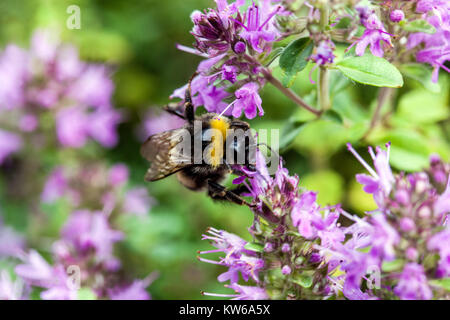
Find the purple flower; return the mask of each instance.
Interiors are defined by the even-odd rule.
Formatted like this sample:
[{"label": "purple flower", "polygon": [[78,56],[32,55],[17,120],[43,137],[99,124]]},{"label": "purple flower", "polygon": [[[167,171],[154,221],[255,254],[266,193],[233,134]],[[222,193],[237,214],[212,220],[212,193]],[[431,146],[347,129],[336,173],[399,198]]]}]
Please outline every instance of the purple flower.
[{"label": "purple flower", "polygon": [[60,81],[63,81],[73,79],[79,76],[83,72],[84,64],[79,59],[78,52],[77,48],[70,45],[62,45],[59,50],[58,55],[55,62],[55,78]]},{"label": "purple flower", "polygon": [[434,209],[435,215],[439,218],[445,218],[447,214],[448,216],[450,213],[450,177],[447,177],[448,180],[446,188],[442,194],[438,197],[434,204]]},{"label": "purple flower", "polygon": [[358,56],[362,56],[364,53],[367,46],[370,45],[370,50],[374,56],[382,57],[384,53],[382,47],[380,43],[384,43],[386,47],[387,46],[393,46],[390,39],[391,35],[387,33],[381,22],[375,14],[371,14],[367,19],[364,24],[366,29],[363,34],[361,38],[356,42],[351,45],[347,50],[356,44],[356,49],[355,51]]},{"label": "purple flower", "polygon": [[384,213],[376,213],[372,215],[370,220],[374,228],[372,234],[372,248],[370,252],[373,256],[377,256],[383,259],[389,260],[393,260],[395,257],[395,246],[399,243],[401,238],[397,231],[391,226],[385,217]]},{"label": "purple flower", "polygon": [[313,226],[313,220],[318,213],[319,207],[316,201],[317,194],[313,192],[309,191],[301,194],[299,200],[295,204],[291,212],[291,217],[294,227],[297,227],[300,234],[307,239],[311,239],[317,236],[317,230]]},{"label": "purple flower", "polygon": [[149,212],[151,208],[154,203],[154,199],[149,196],[146,187],[138,187],[140,188],[135,188],[128,191],[125,196],[124,207],[124,212],[129,213],[135,214],[139,216],[145,216]]},{"label": "purple flower", "polygon": [[268,300],[269,297],[265,289],[260,287],[239,285],[236,283],[234,283],[229,285],[225,285],[225,287],[233,289],[237,293],[233,294],[219,294],[215,293],[201,292],[202,295],[209,296],[227,298],[232,298],[232,300]]},{"label": "purple flower", "polygon": [[269,298],[265,289],[263,288],[253,286],[247,286],[239,285],[235,283],[235,284],[228,285],[227,287],[233,289],[236,293],[233,300],[235,299],[238,300],[265,300],[269,299]]},{"label": "purple flower", "polygon": [[63,146],[68,147],[79,148],[85,145],[87,138],[87,131],[88,117],[81,108],[77,107],[68,107],[70,108],[65,108],[58,112],[56,119],[56,126],[58,139]]},{"label": "purple flower", "polygon": [[34,32],[31,41],[31,51],[34,58],[39,60],[47,64],[51,63],[55,59],[60,42],[57,34],[49,30],[41,29]]},{"label": "purple flower", "polygon": [[434,69],[432,77],[433,82],[437,82],[439,70],[441,68],[450,73],[450,69],[444,65],[446,61],[450,60],[450,43],[448,40],[450,37],[450,4],[448,1],[434,0],[423,0],[417,2],[417,11],[423,13],[433,12],[433,15],[427,17],[426,20],[437,30],[433,34],[425,33],[415,33],[410,35],[408,39],[407,48],[411,49],[422,43],[424,44],[424,48],[420,50],[416,53],[416,61],[430,64]]},{"label": "purple flower", "polygon": [[373,195],[375,201],[380,208],[384,208],[385,200],[390,194],[394,182],[394,178],[389,163],[389,156],[390,144],[386,144],[387,152],[378,147],[376,149],[376,156],[371,148],[369,148],[369,153],[374,161],[375,170],[372,169],[359,155],[350,144],[346,144],[349,150],[368,171],[372,175],[358,174],[356,178],[358,182],[364,185],[364,191]]},{"label": "purple flower", "polygon": [[191,19],[194,25],[191,34],[195,37],[196,41],[195,47],[200,51],[208,54],[212,56],[228,50],[232,42],[235,40],[237,31],[240,29],[240,25],[232,20],[232,15],[237,12],[238,8],[241,4],[237,2],[230,6],[224,1],[217,1],[218,10],[209,9],[203,13],[199,11],[194,11],[191,15]]},{"label": "purple flower", "polygon": [[23,236],[18,233],[10,227],[6,226],[0,221],[0,258],[5,257],[19,257],[25,247],[25,240]]},{"label": "purple flower", "polygon": [[399,278],[398,284],[394,289],[394,293],[402,299],[405,300],[428,300],[432,298],[433,294],[427,283],[427,278],[425,274],[423,266],[415,263],[408,263],[404,268]]},{"label": "purple flower", "polygon": [[70,89],[69,95],[77,101],[79,101],[87,106],[102,108],[111,106],[110,100],[114,89],[114,85],[112,81],[109,77],[107,69],[101,65],[88,65],[83,71],[73,84]]},{"label": "purple flower", "polygon": [[98,142],[105,147],[110,148],[116,145],[118,141],[118,134],[116,129],[118,125],[121,121],[122,117],[120,113],[111,108],[104,109],[99,109],[94,112],[90,114],[86,124],[89,135]]},{"label": "purple flower", "polygon": [[222,67],[222,80],[227,80],[231,82],[231,83],[235,83],[236,82],[238,69],[237,67],[232,65],[228,65],[224,64]]},{"label": "purple flower", "polygon": [[41,293],[41,298],[45,300],[73,300],[77,298],[77,293],[75,288],[69,287],[70,280],[62,265],[58,265],[52,268],[37,252],[33,250],[23,257],[25,263],[16,266],[15,270],[16,274],[22,278],[27,284],[48,289],[42,292]]},{"label": "purple flower", "polygon": [[13,153],[17,152],[18,151],[22,148],[23,142],[20,136],[17,135],[8,131],[5,131],[0,129],[0,164],[2,164],[7,157]]},{"label": "purple flower", "polygon": [[428,250],[434,250],[439,252],[440,259],[439,264],[438,277],[450,277],[450,225],[447,225],[445,229],[438,233],[434,235],[428,240],[427,245]]},{"label": "purple flower", "polygon": [[291,269],[288,265],[286,265],[282,267],[281,271],[283,275],[288,275],[290,274],[292,270]]},{"label": "purple flower", "polygon": [[315,53],[310,56],[310,59],[319,65],[323,65],[333,63],[335,55],[333,53],[335,47],[334,43],[330,40],[324,40],[319,43]]},{"label": "purple flower", "polygon": [[269,253],[274,251],[274,247],[272,243],[268,242],[266,244],[265,242],[264,248],[264,252]]},{"label": "purple flower", "polygon": [[31,114],[25,114],[25,115],[21,117],[19,125],[20,129],[25,132],[30,132],[34,131],[37,127],[38,125],[38,121],[39,121],[37,117]]},{"label": "purple flower", "polygon": [[128,167],[124,164],[116,164],[109,169],[108,177],[109,183],[113,186],[118,186],[122,185],[128,181],[129,175],[129,171]]},{"label": "purple flower", "polygon": [[244,42],[240,41],[239,41],[235,44],[234,49],[235,53],[240,54],[245,52],[246,50],[246,44]]},{"label": "purple flower", "polygon": [[25,85],[30,75],[28,70],[29,58],[28,53],[14,45],[10,45],[0,54],[0,110],[4,109],[9,110],[23,105],[25,97],[24,94]]},{"label": "purple flower", "polygon": [[261,105],[262,101],[258,93],[259,87],[257,83],[251,82],[244,85],[239,89],[235,93],[236,99],[234,103],[232,115],[236,118],[240,117],[243,110],[247,119],[251,119],[255,117],[257,113],[257,109],[259,112],[259,116],[263,116],[264,112]]},{"label": "purple flower", "polygon": [[[77,49],[73,46],[61,44],[58,35],[49,30],[38,30],[33,34],[30,51],[25,51],[12,45],[8,46],[0,56],[0,111],[17,109],[18,115],[10,116],[12,126],[20,128],[24,132],[33,132],[39,124],[39,118],[44,111],[50,113],[51,118],[55,118],[58,140],[65,147],[79,148],[85,145],[89,137],[96,140],[105,147],[113,147],[117,142],[117,125],[121,119],[120,114],[111,107],[111,98],[114,86],[105,66],[88,64],[79,60]],[[2,160],[2,150],[0,146],[0,163]],[[9,139],[10,146],[15,140]]]},{"label": "purple flower", "polygon": [[[195,107],[203,105],[208,112],[220,113],[227,107],[226,103],[221,100],[229,96],[229,93],[224,90],[223,88],[214,86],[209,80],[209,77],[200,74],[193,79],[191,87],[192,101]],[[187,85],[186,85],[174,91],[170,98],[178,97],[179,98],[184,99],[185,90],[187,89]],[[225,115],[229,115],[229,112],[226,112]]]},{"label": "purple flower", "polygon": [[185,122],[180,118],[171,114],[164,112],[157,114],[152,109],[148,112],[147,112],[141,125],[138,129],[137,134],[141,141],[145,141],[149,136],[168,130],[176,129],[182,127]]},{"label": "purple flower", "polygon": [[64,174],[64,169],[61,167],[56,167],[53,171],[48,178],[45,184],[43,191],[41,195],[41,199],[43,202],[50,203],[55,201],[63,196],[66,192],[68,188],[67,182],[66,178]]},{"label": "purple flower", "polygon": [[370,295],[368,293],[362,292],[361,287],[361,283],[363,278],[367,273],[369,266],[373,264],[370,262],[370,258],[365,254],[361,252],[342,246],[339,251],[339,258],[342,262],[341,269],[346,272],[345,277],[345,281],[343,287],[343,293],[346,298],[353,300],[366,300],[370,299]]},{"label": "purple flower", "polygon": [[23,282],[19,279],[13,281],[9,274],[6,270],[0,270],[0,300],[22,300],[28,298],[24,294],[24,286]]},{"label": "purple flower", "polygon": [[357,11],[360,21],[362,25],[366,25],[367,21],[371,14],[375,13],[374,12],[372,9],[367,6],[363,5],[357,5],[355,8],[356,12]]},{"label": "purple flower", "polygon": [[87,210],[80,210],[72,213],[61,232],[63,240],[72,245],[81,253],[85,253],[92,249],[95,250],[95,258],[97,262],[104,262],[113,269],[117,268],[117,259],[112,256],[114,243],[123,239],[123,235],[120,231],[114,230],[110,227],[107,216],[101,212],[91,212]]},{"label": "purple flower", "polygon": [[228,271],[219,275],[218,279],[221,283],[228,280],[232,283],[238,282],[240,273],[245,281],[248,281],[250,277],[257,282],[259,281],[258,276],[259,271],[264,267],[264,261],[254,256],[254,252],[245,249],[246,241],[235,235],[219,230],[210,227],[207,232],[211,235],[203,235],[201,240],[212,240],[214,246],[218,249],[199,252],[201,254],[205,254],[215,252],[223,252],[227,255],[219,261],[208,260],[199,256],[199,260],[204,262],[221,265],[228,267]]},{"label": "purple flower", "polygon": [[154,277],[151,275],[146,278],[142,280],[135,280],[130,284],[123,286],[118,286],[108,290],[108,295],[111,300],[149,300],[152,298],[146,289],[153,281]]},{"label": "purple flower", "polygon": [[250,44],[255,51],[261,53],[264,51],[270,51],[270,43],[276,40],[279,35],[279,33],[274,24],[272,18],[278,13],[282,6],[272,6],[269,1],[263,1],[260,6],[253,4],[249,7],[244,15],[245,19],[241,25],[243,28],[239,35],[243,38]]},{"label": "purple flower", "polygon": [[77,107],[63,108],[56,116],[56,123],[58,139],[63,146],[77,148],[84,146],[87,141],[89,136],[96,140],[105,147],[112,147],[117,144],[118,139],[116,127],[121,121],[121,115],[116,111],[110,108],[105,108],[99,109],[91,113],[87,113],[83,108]]}]

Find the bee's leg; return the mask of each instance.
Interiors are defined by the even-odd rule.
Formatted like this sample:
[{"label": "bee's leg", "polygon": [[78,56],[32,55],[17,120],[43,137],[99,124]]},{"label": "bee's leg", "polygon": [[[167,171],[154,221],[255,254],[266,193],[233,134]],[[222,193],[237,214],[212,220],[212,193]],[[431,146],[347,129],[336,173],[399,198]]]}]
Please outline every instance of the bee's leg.
[{"label": "bee's leg", "polygon": [[[245,205],[251,208],[253,207],[253,206],[237,194],[234,192],[229,190],[225,187],[211,180],[208,180],[208,195],[212,198],[216,200],[221,200],[230,201],[239,205]],[[240,191],[243,192],[244,190]]]},{"label": "bee's leg", "polygon": [[[235,175],[242,176],[250,177],[247,173],[242,170],[239,169],[235,167],[234,166],[231,170],[231,173]],[[255,172],[257,172],[255,165],[249,164],[245,166],[248,170]]]},{"label": "bee's leg", "polygon": [[[190,123],[192,124],[193,123],[195,118],[194,111],[194,107],[191,101],[190,94],[186,94],[185,104],[184,105],[185,109],[185,113],[184,118],[185,119]],[[185,91],[188,92],[188,91],[189,90]],[[189,95],[189,99],[188,97]]]},{"label": "bee's leg", "polygon": [[193,123],[195,118],[194,107],[192,103],[191,88],[191,83],[194,78],[198,75],[198,72],[195,72],[190,79],[188,83],[188,87],[185,92],[185,99],[184,103],[185,111],[185,119],[190,122],[188,123]]}]

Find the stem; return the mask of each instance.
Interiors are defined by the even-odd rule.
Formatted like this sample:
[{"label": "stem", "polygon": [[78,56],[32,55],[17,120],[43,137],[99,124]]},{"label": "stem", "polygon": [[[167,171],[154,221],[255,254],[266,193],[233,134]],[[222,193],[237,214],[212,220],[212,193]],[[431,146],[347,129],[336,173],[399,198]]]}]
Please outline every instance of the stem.
[{"label": "stem", "polygon": [[264,67],[256,60],[252,57],[248,55],[244,55],[244,58],[248,61],[255,64],[259,64],[261,68],[261,72],[267,81],[273,85],[288,98],[295,103],[300,106],[312,113],[318,117],[321,115],[321,111],[318,110],[311,106],[295,93],[291,89],[284,87],[282,83],[272,75],[270,69]]},{"label": "stem", "polygon": [[376,108],[373,115],[368,129],[363,138],[366,138],[371,132],[375,127],[377,123],[379,120],[382,107],[383,107],[389,98],[392,91],[392,88],[382,87],[384,88],[381,88],[378,96],[378,100]]},{"label": "stem", "polygon": [[[320,66],[319,71],[319,77],[317,85],[318,99],[318,104],[321,110],[325,111],[331,108],[331,105],[329,93],[329,73],[328,68],[324,66]],[[320,28],[322,32],[325,32],[329,21],[329,9],[326,1],[323,1],[320,10]]]},{"label": "stem", "polygon": [[318,110],[314,108],[307,103],[300,97],[294,92],[291,89],[284,87],[282,83],[277,79],[266,69],[262,69],[262,72],[266,80],[272,84],[273,85],[288,98],[298,105],[302,107],[312,113],[318,117],[320,116],[321,112]]},{"label": "stem", "polygon": [[320,65],[319,72],[319,77],[317,85],[318,95],[318,106],[319,104],[321,111],[325,111],[331,108],[331,105],[329,93],[329,72],[327,67],[321,66]]}]

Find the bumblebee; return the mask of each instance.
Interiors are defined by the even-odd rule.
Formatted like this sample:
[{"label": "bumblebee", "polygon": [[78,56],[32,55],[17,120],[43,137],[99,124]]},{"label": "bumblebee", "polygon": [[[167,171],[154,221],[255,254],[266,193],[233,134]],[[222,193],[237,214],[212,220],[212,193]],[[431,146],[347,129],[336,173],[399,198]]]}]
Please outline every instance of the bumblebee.
[{"label": "bumblebee", "polygon": [[[194,112],[191,95],[191,82],[194,75],[189,82],[185,95],[184,102],[178,105],[167,105],[164,110],[185,120],[186,124],[181,128],[167,131],[150,136],[141,147],[141,156],[152,163],[145,176],[145,181],[156,181],[175,174],[182,185],[194,191],[207,190],[208,195],[215,200],[229,201],[241,205],[253,206],[239,195],[248,189],[243,185],[231,190],[220,184],[229,174],[246,175],[240,168],[244,167],[250,171],[256,171],[254,164],[254,151],[257,145],[253,137],[248,123],[237,119],[233,119],[214,113],[207,113],[197,117]],[[183,143],[187,149],[195,150],[193,154],[183,154],[181,147]],[[235,160],[240,157],[241,157],[240,167],[230,163],[229,159]],[[237,139],[233,133],[239,130],[243,138]],[[217,135],[211,134],[211,132],[220,133]],[[196,154],[195,149],[202,151]],[[187,144],[185,139],[190,139]],[[201,158],[197,159],[200,153]]]}]

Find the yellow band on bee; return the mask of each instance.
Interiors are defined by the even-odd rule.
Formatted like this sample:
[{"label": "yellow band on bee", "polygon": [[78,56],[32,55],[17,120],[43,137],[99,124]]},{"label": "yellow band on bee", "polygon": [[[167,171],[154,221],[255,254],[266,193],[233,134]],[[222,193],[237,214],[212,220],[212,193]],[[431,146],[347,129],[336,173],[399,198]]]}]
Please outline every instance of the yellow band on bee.
[{"label": "yellow band on bee", "polygon": [[227,129],[229,129],[229,125],[228,121],[223,118],[214,118],[210,120],[210,127],[213,129],[219,130],[222,134],[222,136],[225,140],[227,133]]},{"label": "yellow band on bee", "polygon": [[227,133],[227,129],[229,129],[229,125],[228,121],[222,118],[214,118],[210,120],[210,125],[211,129],[214,129],[221,133],[221,137],[220,138],[213,134],[212,139],[212,147],[210,157],[210,163],[213,167],[217,167],[220,163],[223,156],[223,148]]}]

